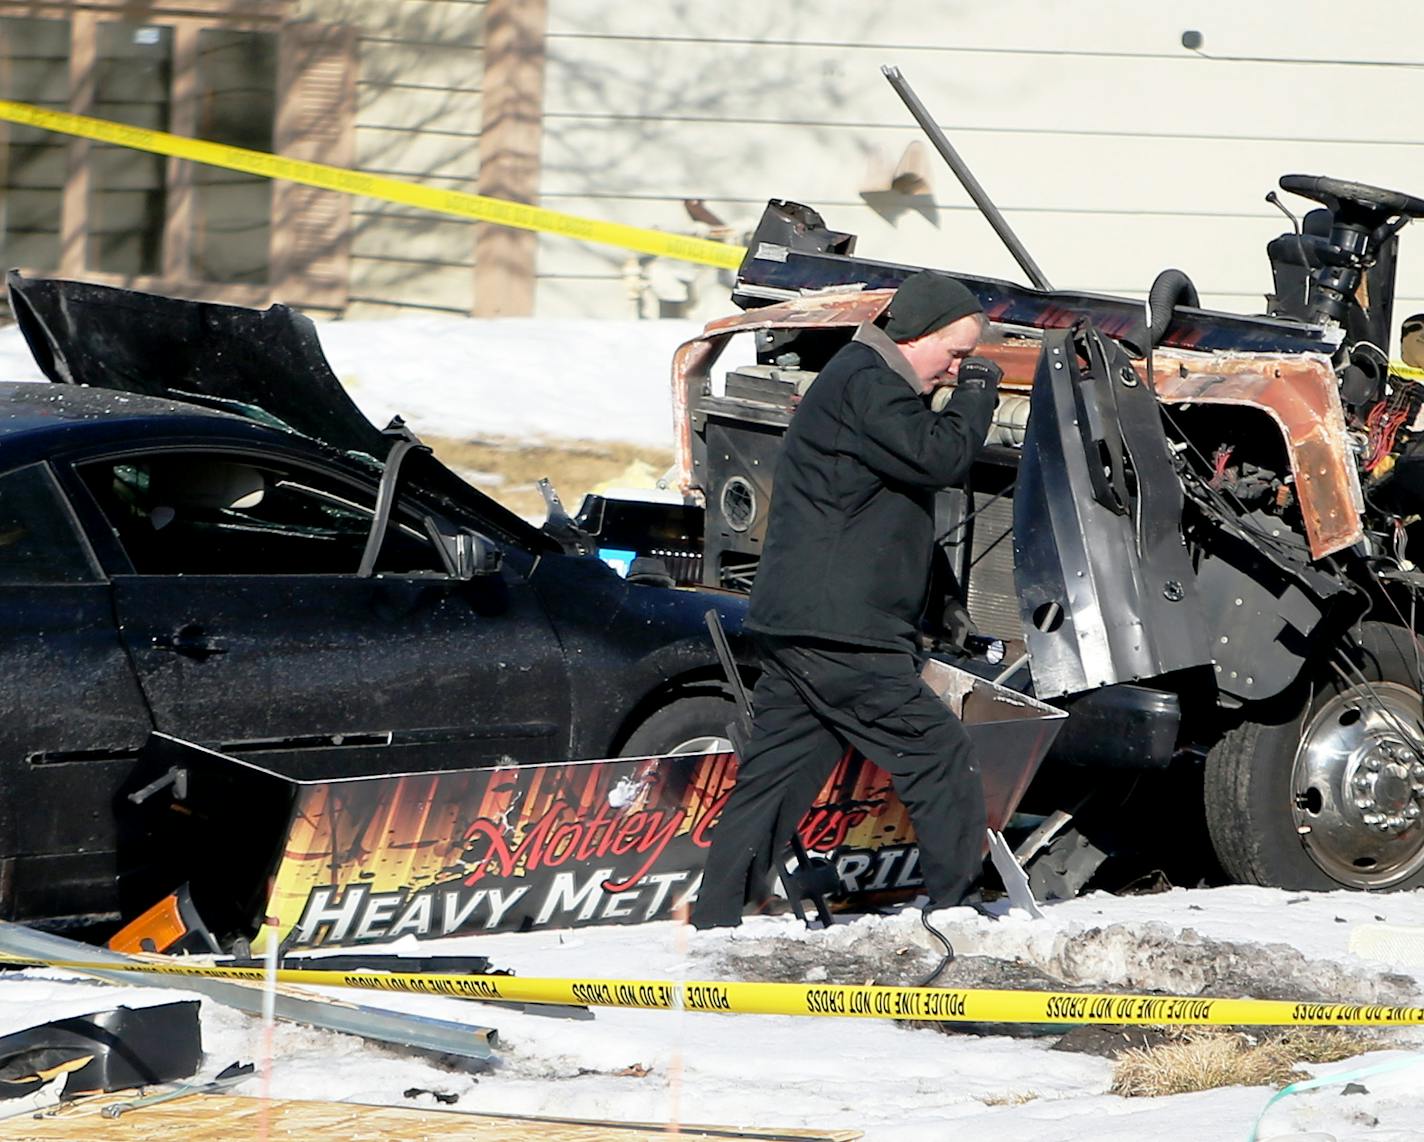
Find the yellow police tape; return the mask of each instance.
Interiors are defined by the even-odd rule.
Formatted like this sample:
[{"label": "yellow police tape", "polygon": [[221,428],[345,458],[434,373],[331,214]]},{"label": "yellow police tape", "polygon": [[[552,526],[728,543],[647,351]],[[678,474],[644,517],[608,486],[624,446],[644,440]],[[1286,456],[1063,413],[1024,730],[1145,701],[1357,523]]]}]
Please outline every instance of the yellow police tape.
[{"label": "yellow police tape", "polygon": [[[910,987],[696,981],[528,978],[448,974],[304,969],[277,969],[276,983],[355,988],[476,1000],[728,1013],[881,1018],[952,1022],[1048,1024],[1401,1026],[1424,1024],[1424,1007],[1193,997]],[[104,962],[12,960],[87,973],[131,972],[263,983],[268,979],[263,968],[136,961]]]},{"label": "yellow police tape", "polygon": [[450,215],[577,239],[674,259],[730,269],[738,268],[745,253],[744,247],[615,223],[602,222],[556,211],[465,192],[433,188],[373,174],[216,143],[0,99],[0,120],[271,178],[282,179],[324,189],[404,204]]}]

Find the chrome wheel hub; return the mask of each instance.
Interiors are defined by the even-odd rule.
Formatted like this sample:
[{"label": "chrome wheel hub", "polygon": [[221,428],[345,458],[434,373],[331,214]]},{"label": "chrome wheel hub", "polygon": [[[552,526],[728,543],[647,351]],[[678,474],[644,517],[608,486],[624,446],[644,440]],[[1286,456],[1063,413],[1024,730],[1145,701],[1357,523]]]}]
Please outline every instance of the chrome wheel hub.
[{"label": "chrome wheel hub", "polygon": [[1380,681],[1367,688],[1358,685],[1334,697],[1313,716],[1302,733],[1292,773],[1293,813],[1297,831],[1307,852],[1323,871],[1340,883],[1361,888],[1385,888],[1407,879],[1424,865],[1424,728],[1420,723],[1421,699],[1411,687]]}]

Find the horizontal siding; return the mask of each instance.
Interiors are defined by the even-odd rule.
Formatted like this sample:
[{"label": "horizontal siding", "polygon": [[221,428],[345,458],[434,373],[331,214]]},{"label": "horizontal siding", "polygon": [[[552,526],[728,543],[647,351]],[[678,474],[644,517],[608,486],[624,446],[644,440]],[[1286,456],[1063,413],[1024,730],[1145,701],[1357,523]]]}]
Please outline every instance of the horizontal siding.
[{"label": "horizontal siding", "polygon": [[445,218],[428,213],[418,218],[364,217],[354,221],[351,243],[352,256],[376,260],[420,261],[435,264],[471,267],[474,239],[474,223]]},{"label": "horizontal siding", "polygon": [[473,274],[467,266],[451,265],[432,260],[380,258],[376,259],[352,256],[350,295],[353,301],[397,304],[418,308],[434,308],[469,314],[473,301]]},{"label": "horizontal siding", "polygon": [[343,24],[358,28],[363,41],[375,42],[390,41],[441,46],[469,47],[481,45],[484,0],[302,0],[302,16],[323,22]]},{"label": "horizontal siding", "polygon": [[[355,166],[364,171],[436,187],[468,191],[476,187],[482,109],[484,0],[313,0],[323,20],[354,25],[359,31]],[[468,314],[473,301],[473,225],[403,205],[357,198],[353,201],[349,317],[374,317],[422,309]]]},{"label": "horizontal siding", "polygon": [[[1114,139],[1074,133],[973,131],[956,133],[953,144],[1001,210],[1082,209],[1169,215],[1199,213],[1283,217],[1262,198],[1289,171],[1329,174],[1424,191],[1418,144],[1310,143],[1274,140],[1165,139],[1144,134]],[[545,196],[596,195],[762,201],[776,196],[832,206],[857,201],[875,167],[896,162],[910,143],[922,137],[915,127],[871,132],[851,128],[793,129],[770,124],[708,123],[694,129],[651,119],[636,123],[589,117],[545,121],[542,189]],[[945,206],[971,202],[946,164],[930,150],[925,161],[937,204]]]},{"label": "horizontal siding", "polygon": [[[541,204],[579,215],[692,232],[681,199],[700,198],[727,224],[749,230],[768,198],[790,198],[821,209],[831,227],[858,232],[862,255],[1025,280],[942,160],[926,148],[933,196],[928,202],[890,199],[887,213],[873,211],[860,193],[874,171],[889,168],[922,134],[879,71],[882,63],[898,64],[1055,285],[1142,296],[1159,270],[1175,264],[1191,274],[1208,306],[1259,313],[1272,283],[1263,244],[1289,225],[1263,198],[1284,172],[1320,173],[1424,194],[1413,108],[1424,101],[1424,66],[1424,50],[1424,41],[1400,33],[1420,22],[1416,5],[1395,0],[1353,10],[1349,44],[1334,35],[1340,9],[1322,2],[1176,6],[1097,0],[1072,11],[1044,0],[1012,0],[994,5],[892,3],[875,8],[843,0],[778,5],[646,5],[625,0],[550,0]],[[624,254],[554,239],[540,239],[541,306],[591,301],[599,288],[621,291]],[[1416,258],[1408,230],[1402,240],[1398,310],[1407,313],[1424,290],[1424,238]],[[698,270],[694,313],[705,318],[729,307],[715,272]],[[1179,36],[1189,27],[1204,34],[1211,58],[1182,49]],[[1313,204],[1283,195],[1298,215]]]},{"label": "horizontal siding", "polygon": [[[1379,141],[1398,140],[1400,126],[1392,116],[1358,115],[1358,103],[1341,99],[1341,86],[1365,78],[1346,74],[1364,69],[1274,64],[1268,78],[1255,63],[1218,63],[1183,52],[1169,59],[969,54],[941,51],[904,69],[923,101],[946,127],[1073,131],[1089,123],[1097,131],[1252,138],[1356,138]],[[721,120],[760,121],[795,126],[853,125],[871,128],[912,123],[907,112],[879,71],[885,53],[878,48],[691,42],[659,45],[655,40],[585,38],[549,42],[545,103],[548,115],[657,116],[692,122]],[[1388,85],[1400,106],[1417,106],[1424,98],[1424,69],[1392,69]],[[1214,117],[1204,104],[1227,111]]]},{"label": "horizontal siding", "polygon": [[1370,61],[1377,59],[1424,62],[1424,44],[1400,33],[1418,16],[1416,0],[1376,0],[1350,8],[1348,35],[1339,34],[1341,8],[1336,0],[1297,0],[1250,3],[1202,0],[1189,4],[1146,4],[1138,0],[1095,0],[1070,6],[1058,0],[999,0],[991,5],[958,0],[893,0],[873,6],[861,0],[786,0],[782,4],[648,3],[644,0],[550,0],[549,25],[550,38],[582,39],[619,36],[726,43],[858,45],[922,55],[953,48],[965,52],[1179,56],[1181,31],[1194,27],[1207,37],[1203,50],[1213,55]]},{"label": "horizontal siding", "polygon": [[479,90],[483,77],[483,53],[478,45],[428,45],[398,41],[374,41],[362,37],[359,48],[360,63],[359,84],[366,86],[395,82],[417,82],[425,88],[466,90]]},{"label": "horizontal siding", "polygon": [[[927,154],[934,195],[928,210],[873,211],[859,194],[872,170],[892,164],[921,133],[879,72],[885,62],[899,65],[1056,285],[1142,296],[1159,269],[1175,264],[1192,275],[1208,306],[1258,313],[1271,280],[1263,244],[1287,223],[1262,197],[1285,172],[1321,173],[1424,193],[1413,108],[1424,102],[1424,66],[1424,51],[1415,3],[1387,0],[1350,11],[1350,37],[1338,37],[1339,5],[1318,0],[1147,6],[1133,0],[1101,0],[1069,10],[1048,0],[866,4],[861,0],[790,0],[783,4],[648,4],[640,0],[549,0],[540,204],[579,215],[693,234],[682,199],[699,198],[733,227],[750,229],[768,198],[792,198],[821,209],[831,226],[859,233],[862,254],[1024,280],[1019,270],[936,155]],[[475,0],[303,0],[302,15],[361,29],[357,160],[362,169],[456,189],[475,190],[483,79],[483,4]],[[413,304],[468,307],[473,229],[411,208],[359,199],[354,203],[353,294],[372,311],[408,295]],[[547,316],[629,316],[625,251],[544,236],[538,240],[538,313]],[[1403,233],[1398,313],[1424,306],[1424,226]],[[656,272],[690,281],[697,317],[727,311],[726,273],[666,264]],[[1201,30],[1208,59],[1179,46],[1188,27]],[[1283,195],[1298,214],[1310,204]]]},{"label": "horizontal siding", "polygon": [[480,91],[421,86],[416,83],[418,77],[413,76],[400,80],[357,82],[357,118],[361,126],[373,129],[397,129],[469,134],[477,137],[481,128],[482,100]]},{"label": "horizontal siding", "polygon": [[360,170],[422,181],[429,179],[463,179],[473,188],[479,167],[479,135],[357,126],[356,134],[356,165]]},{"label": "horizontal siding", "polygon": [[[547,319],[584,318],[615,320],[640,317],[619,281],[601,278],[569,278],[541,273],[536,284],[535,310],[539,317]],[[731,307],[724,302],[721,313]]]}]

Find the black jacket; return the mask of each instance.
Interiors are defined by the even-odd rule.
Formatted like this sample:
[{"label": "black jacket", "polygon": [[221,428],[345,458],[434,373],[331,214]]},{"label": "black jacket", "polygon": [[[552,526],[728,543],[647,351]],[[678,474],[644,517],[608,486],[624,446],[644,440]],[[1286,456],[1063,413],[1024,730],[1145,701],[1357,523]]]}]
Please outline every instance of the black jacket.
[{"label": "black jacket", "polygon": [[775,636],[820,638],[870,647],[913,650],[926,599],[934,537],[934,493],[959,481],[967,472],[988,431],[996,399],[993,391],[956,389],[944,413],[935,413],[915,387],[908,363],[881,331],[863,325],[855,340],[837,353],[819,374],[794,413],[777,463],[767,536],[754,583],[746,628]]}]

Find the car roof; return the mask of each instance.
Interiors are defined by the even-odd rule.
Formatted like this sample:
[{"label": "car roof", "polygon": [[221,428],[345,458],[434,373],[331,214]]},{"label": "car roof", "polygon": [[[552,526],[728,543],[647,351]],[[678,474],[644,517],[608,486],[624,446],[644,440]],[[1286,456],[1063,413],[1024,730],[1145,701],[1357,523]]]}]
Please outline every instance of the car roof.
[{"label": "car roof", "polygon": [[40,381],[0,381],[0,448],[24,437],[51,437],[57,433],[88,438],[127,434],[144,427],[178,428],[182,421],[191,421],[210,432],[216,422],[236,428],[242,424],[260,428],[242,416],[164,398]]},{"label": "car roof", "polygon": [[[100,388],[38,381],[0,381],[0,472],[73,450],[127,444],[150,447],[163,442],[180,442],[186,437],[209,444],[248,445],[305,453],[308,458],[374,479],[379,477],[379,461],[338,450],[282,424],[261,419],[262,412],[237,406],[233,412],[164,398]],[[413,456],[408,465],[413,481],[458,518],[473,512],[486,530],[533,550],[556,550],[554,540],[458,478],[432,456]]]}]

